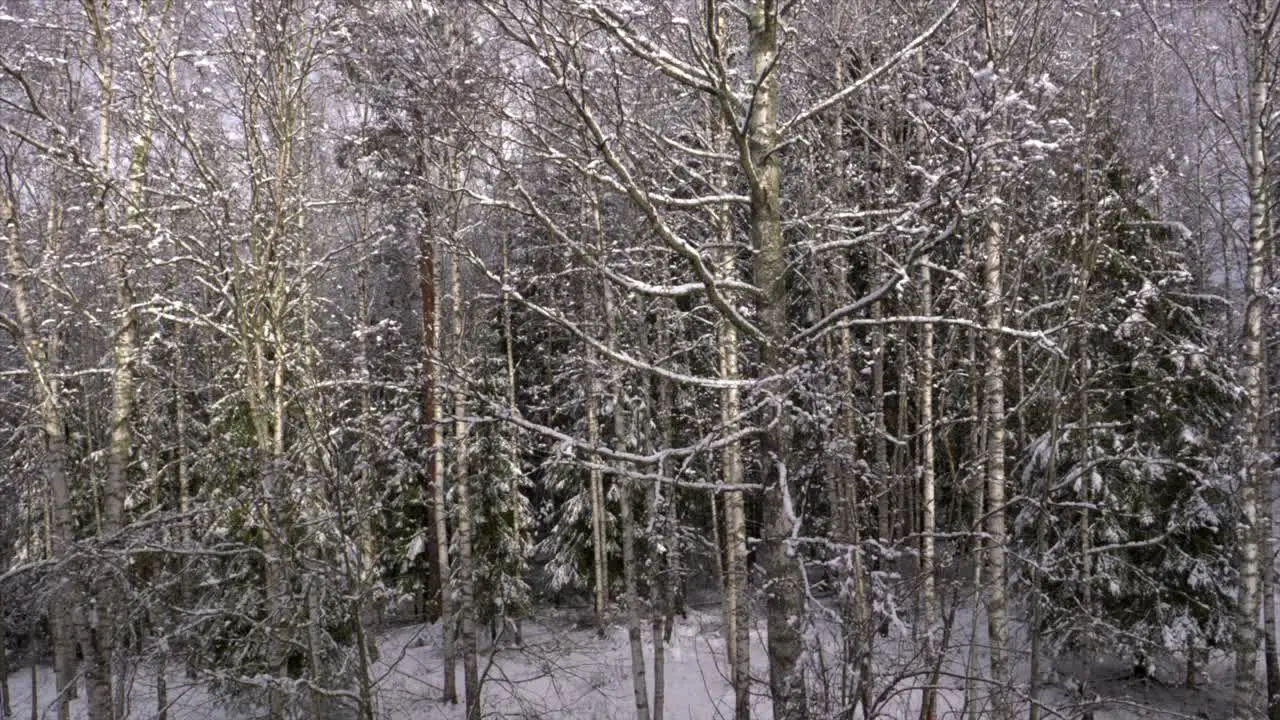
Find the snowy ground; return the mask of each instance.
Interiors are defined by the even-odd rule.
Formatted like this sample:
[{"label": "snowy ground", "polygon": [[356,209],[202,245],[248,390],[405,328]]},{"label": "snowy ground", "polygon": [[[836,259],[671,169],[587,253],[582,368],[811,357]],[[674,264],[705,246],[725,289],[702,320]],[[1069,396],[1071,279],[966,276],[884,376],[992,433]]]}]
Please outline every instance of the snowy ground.
[{"label": "snowy ground", "polygon": [[[539,622],[526,622],[523,647],[502,647],[482,653],[481,669],[486,675],[486,718],[564,718],[568,720],[609,720],[634,716],[629,647],[624,628],[615,628],[603,638],[560,615],[547,612]],[[1211,683],[1201,691],[1177,686],[1178,672],[1171,658],[1159,663],[1156,682],[1121,679],[1126,667],[1123,662],[1057,662],[1058,678],[1045,699],[1054,707],[1041,717],[1077,720],[1085,709],[1093,709],[1096,720],[1133,720],[1137,718],[1226,718],[1226,669],[1220,661],[1211,668]],[[387,631],[379,640],[380,659],[376,669],[378,717],[388,720],[454,720],[462,717],[461,707],[440,704],[442,668],[439,627],[410,626]],[[724,643],[718,614],[710,610],[693,612],[677,625],[667,652],[665,718],[696,720],[732,717],[732,697],[724,669]],[[902,670],[903,674],[883,695],[880,718],[918,718],[919,687],[926,679],[909,671],[916,648],[909,639],[894,632],[878,639],[876,672],[883,688]],[[170,720],[249,720],[253,714],[218,701],[204,684],[188,681],[179,669],[169,670]],[[956,632],[940,684],[944,687],[935,720],[960,720],[971,615],[963,612],[957,617]],[[157,717],[154,670],[141,669],[130,683],[130,718],[141,720]],[[753,632],[754,719],[771,717],[761,627]],[[27,668],[8,678],[17,717],[30,717],[32,676]],[[47,705],[53,698],[53,670],[39,666],[35,678],[40,718],[56,716]],[[1091,678],[1087,697],[1080,698],[1071,688],[1076,680]],[[820,627],[814,631],[830,647],[825,631]],[[85,716],[81,703],[75,703],[76,718]],[[646,659],[652,661],[652,645],[646,646]],[[829,675],[840,671],[827,665]]]}]

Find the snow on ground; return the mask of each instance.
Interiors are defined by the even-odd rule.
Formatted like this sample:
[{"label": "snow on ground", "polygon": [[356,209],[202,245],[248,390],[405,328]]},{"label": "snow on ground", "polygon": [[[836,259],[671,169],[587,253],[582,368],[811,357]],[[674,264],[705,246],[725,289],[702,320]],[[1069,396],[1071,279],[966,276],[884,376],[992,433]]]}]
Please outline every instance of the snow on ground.
[{"label": "snow on ground", "polygon": [[[613,627],[601,639],[593,629],[573,627],[572,623],[553,617],[538,623],[525,623],[523,646],[483,650],[479,666],[486,677],[486,709],[496,717],[607,720],[635,715],[629,644],[625,628]],[[724,664],[724,642],[717,619],[709,613],[690,613],[687,620],[678,620],[666,653],[665,716],[673,718],[714,718],[732,714],[732,696]],[[399,720],[462,717],[461,709],[442,705],[442,657],[439,626],[406,628],[389,634],[381,643],[379,708],[384,718]],[[768,673],[760,634],[753,633],[753,674],[763,677]],[[767,696],[757,695],[753,717],[767,717],[771,709]],[[648,681],[652,698],[652,642],[645,632]],[[461,693],[461,667],[458,682]]]},{"label": "snow on ground", "polygon": [[[172,670],[166,675],[168,682],[169,720],[241,720],[229,713],[226,707],[210,694],[205,684],[188,680],[182,672]],[[153,669],[141,669],[128,678],[128,705],[126,717],[132,720],[150,720],[157,717],[155,674]],[[32,680],[30,667],[25,667],[8,677],[13,709],[16,718],[32,718]],[[53,720],[57,717],[56,707],[52,704],[55,697],[55,680],[52,666],[36,666],[37,718]],[[81,699],[71,702],[73,720],[84,720],[88,715]]]},{"label": "snow on ground", "polygon": [[[486,678],[486,718],[594,720],[635,717],[629,649],[625,628],[612,627],[603,638],[562,614],[547,612],[538,620],[524,623],[524,645],[483,648],[479,665]],[[1046,701],[1056,709],[1041,717],[1074,720],[1090,708],[1096,720],[1136,720],[1140,718],[1226,718],[1229,671],[1224,658],[1210,666],[1211,682],[1204,690],[1183,689],[1172,657],[1158,667],[1156,682],[1125,679],[1125,659],[1054,662],[1055,680],[1046,690]],[[440,626],[411,626],[389,630],[380,637],[375,676],[379,720],[460,720],[463,707],[442,704],[442,661]],[[667,653],[665,717],[680,720],[732,718],[732,694],[725,673],[722,625],[718,612],[704,609],[677,621]],[[919,718],[920,688],[929,680],[919,672],[919,646],[900,627],[877,637],[875,673],[881,689],[880,719]],[[970,634],[976,630],[980,648],[985,642],[984,622],[974,623],[971,612],[959,611],[942,676],[936,720],[961,720]],[[250,720],[255,714],[219,700],[204,683],[189,681],[179,667],[169,668],[169,720]],[[762,620],[752,632],[753,718],[770,719]],[[141,668],[129,681],[129,719],[146,720],[157,717],[154,669]],[[835,663],[835,627],[817,624],[812,631],[822,641],[823,657],[809,657],[812,668],[825,668],[827,678],[838,678],[844,670]],[[30,718],[32,677],[27,667],[8,677],[16,717]],[[40,718],[53,718],[53,670],[40,666],[35,669]],[[1010,661],[1026,681],[1025,654],[1013,654]],[[648,680],[652,688],[652,643],[645,632]],[[1090,680],[1084,698],[1074,688],[1078,680]],[[75,719],[85,717],[82,701],[73,702]],[[976,676],[989,660],[980,651]],[[462,669],[458,668],[458,689],[462,692]]]}]

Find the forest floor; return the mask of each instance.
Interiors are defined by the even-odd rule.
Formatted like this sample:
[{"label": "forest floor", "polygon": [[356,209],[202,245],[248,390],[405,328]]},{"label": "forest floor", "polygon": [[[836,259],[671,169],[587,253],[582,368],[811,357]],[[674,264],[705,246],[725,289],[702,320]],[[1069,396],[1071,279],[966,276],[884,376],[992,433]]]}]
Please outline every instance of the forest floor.
[{"label": "forest floor", "polygon": [[[600,637],[594,628],[584,626],[581,615],[548,610],[523,626],[523,644],[481,649],[480,667],[486,678],[486,718],[606,720],[634,717],[634,696],[626,628],[617,625]],[[1230,669],[1225,658],[1215,657],[1209,668],[1209,682],[1201,689],[1182,688],[1174,658],[1155,659],[1155,680],[1130,679],[1127,660],[1054,662],[1055,681],[1046,687],[1044,719],[1075,720],[1091,709],[1096,720],[1133,720],[1147,718],[1224,720],[1227,716]],[[378,718],[388,720],[456,720],[463,717],[461,706],[442,705],[442,658],[439,626],[412,625],[389,629],[380,636],[376,678]],[[692,611],[676,623],[666,656],[665,718],[695,720],[732,717],[732,693],[725,673],[722,622],[714,609]],[[880,689],[879,719],[919,718],[920,686],[926,684],[915,642],[891,628],[887,636],[878,637],[876,672]],[[259,714],[217,697],[205,683],[188,681],[179,667],[167,672],[170,703],[169,720],[248,720]],[[965,681],[969,659],[968,640],[973,626],[971,613],[957,612],[955,638],[943,668],[936,720],[961,720]],[[770,718],[762,620],[752,632],[753,718]],[[154,669],[142,667],[131,680],[128,717],[141,720],[157,717]],[[27,668],[8,677],[15,718],[31,717],[32,674]],[[57,716],[48,706],[54,687],[52,668],[39,666],[34,676],[40,718]],[[652,647],[645,632],[648,680],[652,688]],[[831,639],[820,626],[813,631],[829,648]],[[1074,687],[1082,679],[1090,680],[1083,698]],[[85,717],[82,703],[75,702],[75,718]],[[979,652],[977,668],[988,662]]]}]

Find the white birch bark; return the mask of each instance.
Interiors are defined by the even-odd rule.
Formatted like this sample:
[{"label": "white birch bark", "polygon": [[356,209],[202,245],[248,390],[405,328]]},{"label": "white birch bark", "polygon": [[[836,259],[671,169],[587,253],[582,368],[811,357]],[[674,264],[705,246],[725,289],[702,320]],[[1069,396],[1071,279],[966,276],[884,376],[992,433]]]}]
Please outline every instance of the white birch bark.
[{"label": "white birch bark", "polygon": [[[126,188],[124,218],[113,218],[105,203],[112,177],[111,144],[115,82],[111,7],[108,0],[82,0],[82,6],[93,33],[100,86],[98,168],[103,188],[97,215],[98,232],[106,253],[115,288],[115,327],[112,339],[112,395],[106,481],[103,487],[100,532],[110,538],[124,526],[123,500],[127,492],[127,475],[134,443],[131,425],[136,405],[136,362],[140,351],[133,282],[134,248],[141,238],[146,217],[145,188],[156,116],[155,111],[156,46],[148,28],[150,3],[144,0],[139,4],[136,25],[141,54],[137,59],[140,71],[138,126],[132,136],[125,182]],[[89,683],[89,714],[91,718],[114,718],[118,713],[111,689],[116,661],[115,635],[117,631],[115,592],[109,587],[95,588],[96,625],[92,633],[95,666],[85,674]]]},{"label": "white birch bark", "polygon": [[[1280,720],[1280,640],[1277,636],[1277,619],[1274,523],[1274,486],[1272,462],[1275,438],[1273,433],[1270,383],[1275,379],[1269,371],[1273,361],[1267,351],[1275,347],[1274,338],[1267,336],[1275,321],[1269,318],[1270,300],[1268,285],[1275,282],[1273,223],[1271,216],[1271,189],[1270,146],[1272,140],[1273,36],[1277,9],[1272,0],[1257,0],[1249,30],[1252,41],[1248,44],[1257,55],[1251,59],[1248,116],[1250,127],[1246,142],[1250,205],[1250,229],[1246,275],[1246,408],[1247,438],[1246,482],[1254,482],[1258,488],[1257,529],[1265,677],[1266,713],[1269,720]],[[1261,282],[1253,279],[1255,257],[1263,265]],[[1258,388],[1251,386],[1254,371],[1261,377]],[[1253,342],[1260,344],[1256,352],[1247,346]],[[1262,215],[1260,225],[1255,225],[1257,213]]]},{"label": "white birch bark", "polygon": [[[622,527],[624,588],[628,629],[628,637],[632,668],[632,682],[636,720],[650,720],[649,694],[642,634],[640,598],[638,591],[637,563],[635,546],[636,542],[636,525],[631,505],[633,501],[632,480],[621,479],[620,520]],[[619,431],[625,431],[624,424],[617,403],[615,407],[615,423]]]},{"label": "white birch bark", "polygon": [[[608,572],[606,501],[602,471],[598,468],[602,460],[597,452],[591,455],[592,465],[589,471],[589,484],[592,530],[593,570],[593,590],[595,619],[598,634],[603,637],[605,630],[605,614],[607,610],[609,577]],[[586,401],[588,442],[593,449],[601,445],[599,410],[601,389],[596,364],[597,358],[594,352],[588,351],[589,374],[587,403]]]},{"label": "white birch bark", "polygon": [[[606,496],[603,474],[600,469],[602,461],[599,453],[592,453],[589,483],[592,528],[594,609],[596,614],[597,631],[602,638],[605,630],[605,616],[609,595],[608,541]],[[601,370],[597,365],[598,358],[595,352],[588,352],[588,374],[587,420],[588,442],[593,449],[601,447],[600,404],[602,389],[600,376]],[[590,208],[592,225],[599,247],[603,248],[603,223],[599,194],[592,191]],[[606,316],[606,322],[612,320]]]},{"label": "white birch bark", "polygon": [[[636,720],[650,720],[649,692],[642,634],[642,611],[638,586],[636,548],[636,524],[633,505],[633,480],[621,474],[618,479],[620,492],[619,517],[622,535],[622,560],[624,600],[631,664],[631,676]],[[618,309],[611,282],[604,278],[601,282],[601,296],[606,327],[606,344],[611,352],[616,351],[619,338]],[[631,431],[628,427],[623,385],[619,382],[615,387],[612,416],[614,441],[624,447],[632,442]],[[601,215],[598,202],[593,208],[598,252],[602,261],[607,251]]]},{"label": "white birch bark", "polygon": [[[969,720],[980,720],[982,708],[978,695],[981,658],[979,639],[980,614],[979,610],[982,600],[986,541],[983,534],[987,502],[985,469],[976,469],[969,478],[971,484],[968,491],[973,512],[971,523],[972,540],[971,551],[972,573],[971,617],[970,638],[966,663],[965,692],[965,703]],[[984,457],[987,440],[988,416],[983,411],[980,399],[983,379],[978,354],[979,331],[975,329],[967,333],[965,364],[969,373],[967,417],[973,418],[968,439],[976,449],[979,457]],[[976,267],[972,243],[966,241],[964,252],[965,267]]]},{"label": "white birch bark", "polygon": [[[516,396],[517,383],[515,355],[515,341],[512,326],[512,315],[511,298],[508,289],[511,281],[509,236],[504,227],[501,239],[502,284],[503,288],[501,299],[503,341],[506,376],[506,394],[507,410],[511,418],[516,418],[519,413]],[[522,630],[523,626],[523,617],[508,618],[515,632],[515,642],[518,646],[523,644]],[[513,513],[512,518],[514,536],[520,537],[525,531],[523,527],[523,518],[520,513]]]},{"label": "white birch bark", "polygon": [[[662,576],[652,589],[654,601],[652,627],[653,659],[653,692],[652,715],[655,720],[662,720],[665,711],[666,647],[675,622],[678,586],[681,581],[682,564],[679,538],[675,535],[679,521],[676,488],[655,482],[652,504],[653,512],[657,513],[663,507],[662,492],[672,494],[666,501],[664,516],[656,519],[661,529],[657,540],[666,547],[662,559]],[[657,416],[660,420],[660,446],[667,448],[674,447],[675,441],[673,383],[664,378],[658,378]],[[670,351],[671,343],[669,323],[665,315],[658,315],[656,331],[659,355],[664,356]],[[717,546],[715,556],[716,587],[723,589],[722,554]],[[714,538],[719,546],[718,528],[716,524],[715,498],[712,494],[710,505]],[[660,477],[667,478],[671,476],[671,458],[664,458],[659,465]],[[645,397],[651,395],[646,389]]]},{"label": "white birch bark", "polygon": [[[744,498],[741,490],[731,489],[723,493],[724,523],[724,547],[720,554],[723,585],[723,609],[729,678],[734,694],[734,720],[747,720],[750,716],[750,632],[751,610],[747,568],[747,541]],[[730,208],[719,205],[712,210],[710,219],[720,247],[716,281],[726,283],[737,280],[739,271],[737,259],[738,251]],[[720,317],[717,323],[718,372],[721,379],[733,381],[741,379],[739,364],[740,343],[737,326],[728,318]],[[735,441],[725,444],[720,454],[722,483],[731,488],[740,487],[745,477],[741,443]],[[723,433],[732,434],[740,430],[741,394],[738,386],[729,386],[721,393],[720,416]],[[723,113],[714,107],[710,124],[716,152],[727,156],[731,148],[730,131]],[[725,10],[717,4],[712,7],[716,47],[724,55],[728,39]],[[720,167],[717,172],[718,180],[727,186],[727,167]]]},{"label": "white birch bark", "polygon": [[[934,687],[938,680],[938,673],[933,670],[938,660],[939,650],[935,635],[939,625],[939,605],[936,584],[936,559],[935,536],[937,529],[934,465],[935,461],[935,444],[933,424],[934,329],[933,323],[925,323],[920,327],[919,418],[921,438],[921,569],[924,612],[923,623],[925,649],[925,661],[930,670],[931,679],[924,691],[921,717],[930,720],[934,717],[936,694]],[[920,302],[922,315],[928,318],[933,312],[932,285],[929,255],[921,257],[920,282]]]},{"label": "white birch bark", "polygon": [[[32,380],[45,447],[42,469],[48,494],[46,525],[50,558],[60,559],[66,556],[74,539],[74,523],[68,474],[69,456],[61,394],[61,385],[57,372],[61,341],[55,330],[44,336],[33,300],[30,285],[32,273],[21,247],[18,211],[6,193],[0,192],[0,225],[6,245],[5,249],[17,322],[4,323],[19,345]],[[57,709],[59,720],[70,720],[70,699],[75,692],[74,679],[76,668],[75,639],[79,631],[80,616],[79,595],[69,580],[60,579],[60,590],[54,591],[49,617],[53,639],[56,673]],[[55,233],[60,232],[57,210],[50,210],[47,229],[51,246],[56,244]]]},{"label": "white birch bark", "polygon": [[[873,437],[873,473],[876,491],[877,539],[881,547],[873,557],[873,567],[881,567],[884,561],[885,549],[892,542],[891,505],[889,479],[890,475],[886,415],[884,407],[886,337],[881,321],[884,316],[883,300],[877,300],[872,304],[871,313],[875,325],[872,331],[872,377],[871,400],[874,406],[872,427]],[[879,265],[873,262],[873,267]]]},{"label": "white birch bark", "polygon": [[[777,65],[781,26],[776,0],[755,0],[749,8],[747,49],[754,92],[747,124],[746,156],[742,158],[750,189],[750,234],[756,253],[755,279],[762,295],[757,308],[765,338],[761,356],[764,377],[779,377],[786,370],[789,327],[787,312],[788,249],[782,227],[778,116],[779,82]],[[765,470],[764,524],[761,553],[766,579],[765,595],[771,694],[776,720],[801,720],[807,716],[807,697],[800,660],[804,650],[805,609],[802,572],[790,540],[797,527],[788,463],[790,458],[792,423],[784,400],[776,409],[780,416],[763,435],[761,463]],[[785,396],[787,389],[770,382],[769,391]]]},{"label": "white birch bark", "polygon": [[[8,682],[10,671],[10,665],[8,647],[8,625],[6,621],[0,619],[0,718],[6,720],[13,716],[12,704]],[[5,617],[6,613],[4,603],[0,601],[0,618]],[[4,564],[8,565],[8,559],[4,558]]]},{"label": "white birch bark", "polygon": [[[480,720],[482,715],[482,684],[478,669],[478,657],[475,600],[472,509],[470,500],[471,492],[468,464],[470,423],[469,418],[467,379],[459,376],[454,393],[454,415],[455,477],[454,494],[456,522],[457,576],[455,581],[458,591],[457,623],[459,630],[464,677],[466,720]],[[456,368],[461,371],[464,355],[466,322],[463,307],[459,254],[456,248],[451,254],[451,288],[453,336],[453,352]]]},{"label": "white birch bark", "polygon": [[452,624],[451,575],[444,482],[445,478],[441,434],[443,424],[440,391],[438,352],[440,335],[440,319],[436,301],[436,292],[439,282],[435,259],[436,243],[430,235],[429,223],[425,218],[419,242],[419,282],[422,306],[424,375],[422,379],[428,455],[425,464],[428,488],[432,508],[430,533],[433,539],[436,599],[441,625],[443,656],[443,702],[457,704],[456,671],[456,652]]},{"label": "white birch bark", "polygon": [[1271,232],[1269,221],[1270,193],[1268,163],[1272,14],[1272,0],[1251,0],[1245,26],[1248,81],[1246,112],[1246,158],[1249,204],[1249,230],[1245,284],[1244,353],[1245,412],[1243,454],[1245,472],[1239,499],[1243,521],[1240,543],[1240,581],[1235,648],[1235,715],[1240,718],[1263,717],[1264,698],[1256,676],[1259,640],[1259,614],[1261,610],[1261,563],[1272,559],[1261,557],[1261,514],[1272,510],[1261,506],[1263,484],[1269,481],[1265,453],[1266,404],[1267,398],[1264,323],[1267,306],[1265,267]]},{"label": "white birch bark", "polygon": [[985,451],[987,496],[986,528],[988,539],[987,563],[990,575],[987,582],[988,628],[990,647],[991,679],[993,683],[992,716],[998,720],[1011,717],[1011,710],[1008,704],[1009,684],[1011,677],[1008,661],[1008,606],[1006,586],[1006,565],[1007,537],[1005,517],[1005,460],[1004,347],[1000,330],[1003,324],[1002,261],[1004,230],[1001,222],[993,218],[988,221],[985,244],[984,291],[986,342],[984,377],[984,393],[986,404],[987,438]]}]

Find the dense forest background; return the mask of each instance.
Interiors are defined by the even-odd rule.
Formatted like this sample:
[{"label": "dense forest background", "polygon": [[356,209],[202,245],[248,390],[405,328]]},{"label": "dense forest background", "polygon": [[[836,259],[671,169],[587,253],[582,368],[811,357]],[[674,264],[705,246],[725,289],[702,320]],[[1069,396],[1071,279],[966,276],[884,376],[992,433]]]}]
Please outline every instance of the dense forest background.
[{"label": "dense forest background", "polygon": [[735,720],[747,720],[762,695],[776,719],[876,717],[897,694],[911,694],[920,720],[940,720],[936,693],[959,688],[965,718],[1077,717],[1058,707],[1061,657],[1117,657],[1166,684],[1199,685],[1216,657],[1234,663],[1230,710],[1237,719],[1280,718],[1273,535],[1276,248],[1275,244],[1277,1],[1261,0],[0,0],[0,680],[29,663],[56,667],[56,694],[39,700],[52,716],[124,717],[126,678],[159,668],[157,717],[165,718],[165,667],[256,705],[266,717],[379,717],[376,633],[394,619],[428,622],[441,647],[441,694],[480,720],[496,646],[520,646],[523,625],[554,607],[578,607],[597,631],[626,630],[637,720],[663,717],[664,647],[691,604],[719,614]]}]

